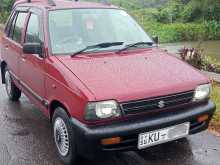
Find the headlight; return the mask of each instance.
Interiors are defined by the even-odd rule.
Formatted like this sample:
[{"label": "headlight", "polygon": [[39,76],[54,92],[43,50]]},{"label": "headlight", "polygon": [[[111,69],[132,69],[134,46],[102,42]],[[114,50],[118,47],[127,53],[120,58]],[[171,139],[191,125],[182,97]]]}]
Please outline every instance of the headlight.
[{"label": "headlight", "polygon": [[196,88],[194,95],[194,99],[192,100],[197,101],[203,100],[209,97],[211,92],[211,85],[209,84],[204,84],[206,85],[201,85]]},{"label": "headlight", "polygon": [[86,112],[85,116],[86,120],[92,120],[105,119],[109,118],[118,117],[121,115],[121,112],[117,102],[112,100],[111,101],[95,102],[88,103],[86,110]]}]

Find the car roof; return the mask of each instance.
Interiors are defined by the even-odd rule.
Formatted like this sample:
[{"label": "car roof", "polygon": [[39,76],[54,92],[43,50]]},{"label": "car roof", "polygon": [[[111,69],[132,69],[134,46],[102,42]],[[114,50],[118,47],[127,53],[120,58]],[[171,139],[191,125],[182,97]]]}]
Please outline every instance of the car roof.
[{"label": "car roof", "polygon": [[58,0],[31,0],[31,3],[28,3],[27,0],[17,0],[14,5],[14,7],[17,6],[21,6],[36,7],[51,10],[61,9],[78,8],[101,8],[110,9],[114,8],[115,9],[119,9],[119,8],[113,5],[105,3],[86,2],[80,1]]}]

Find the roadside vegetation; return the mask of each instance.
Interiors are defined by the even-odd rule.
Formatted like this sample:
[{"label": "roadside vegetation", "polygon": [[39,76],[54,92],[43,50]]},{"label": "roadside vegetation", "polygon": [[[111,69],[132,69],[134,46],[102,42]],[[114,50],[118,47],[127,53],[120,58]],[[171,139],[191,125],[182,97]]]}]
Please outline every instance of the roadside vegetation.
[{"label": "roadside vegetation", "polygon": [[212,40],[219,40],[220,38],[220,23],[218,23],[214,21],[210,22],[192,23],[180,23],[166,24],[155,22],[144,22],[143,26],[145,30],[151,34],[151,36],[159,36],[161,44],[162,43],[167,43],[186,41],[196,41],[201,40],[199,41]]},{"label": "roadside vegetation", "polygon": [[212,126],[220,132],[220,86],[216,84],[214,84],[212,89],[212,93],[211,98],[216,104],[217,110],[216,108],[216,112],[213,119],[211,123]]},{"label": "roadside vegetation", "polygon": [[[165,43],[177,42],[186,41],[211,40],[220,40],[220,0],[111,0],[113,4],[120,6],[128,10],[144,28],[151,36],[157,36],[160,38],[160,42]],[[101,1],[99,0],[87,0],[90,1]]]},{"label": "roadside vegetation", "polygon": [[1,0],[0,3],[0,23],[5,23],[8,17],[12,7],[14,0]]},{"label": "roadside vegetation", "polygon": [[186,41],[209,40],[220,40],[220,1],[218,0],[170,0],[162,6],[157,8],[149,8],[133,10],[132,13],[138,21],[144,28],[148,32],[153,36],[159,36],[161,42],[175,42]]},{"label": "roadside vegetation", "polygon": [[199,46],[196,48],[185,48],[185,47],[180,50],[179,51],[180,56],[182,60],[190,64],[200,70],[208,71],[210,72],[214,72],[220,74],[220,61],[219,61],[215,59],[211,56],[206,56],[208,55],[204,54],[203,49],[202,50]]}]

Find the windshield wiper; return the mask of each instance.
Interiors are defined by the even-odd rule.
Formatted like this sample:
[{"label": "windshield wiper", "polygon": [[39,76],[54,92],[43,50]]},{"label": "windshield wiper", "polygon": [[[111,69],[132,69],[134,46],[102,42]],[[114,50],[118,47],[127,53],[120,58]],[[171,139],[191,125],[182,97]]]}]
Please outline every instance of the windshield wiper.
[{"label": "windshield wiper", "polygon": [[124,44],[124,42],[105,42],[107,43],[102,43],[98,44],[85,47],[85,48],[74,53],[71,57],[75,57],[74,56],[82,53],[87,51],[87,50],[99,48],[106,48],[115,46],[119,46]]},{"label": "windshield wiper", "polygon": [[116,52],[119,53],[128,49],[132,47],[136,47],[140,45],[144,45],[153,46],[154,43],[152,42],[136,42],[138,43],[129,44],[127,45],[123,48]]}]

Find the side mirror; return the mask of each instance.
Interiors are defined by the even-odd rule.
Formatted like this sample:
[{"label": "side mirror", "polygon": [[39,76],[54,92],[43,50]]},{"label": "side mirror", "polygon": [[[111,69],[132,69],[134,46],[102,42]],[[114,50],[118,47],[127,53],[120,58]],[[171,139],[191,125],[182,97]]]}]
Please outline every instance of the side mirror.
[{"label": "side mirror", "polygon": [[160,37],[156,36],[152,38],[154,39],[153,40],[155,43],[156,44],[158,45],[159,43],[159,38]]},{"label": "side mirror", "polygon": [[23,47],[23,53],[26,54],[38,54],[40,58],[41,56],[42,58],[43,51],[42,44],[40,43],[25,43]]}]

